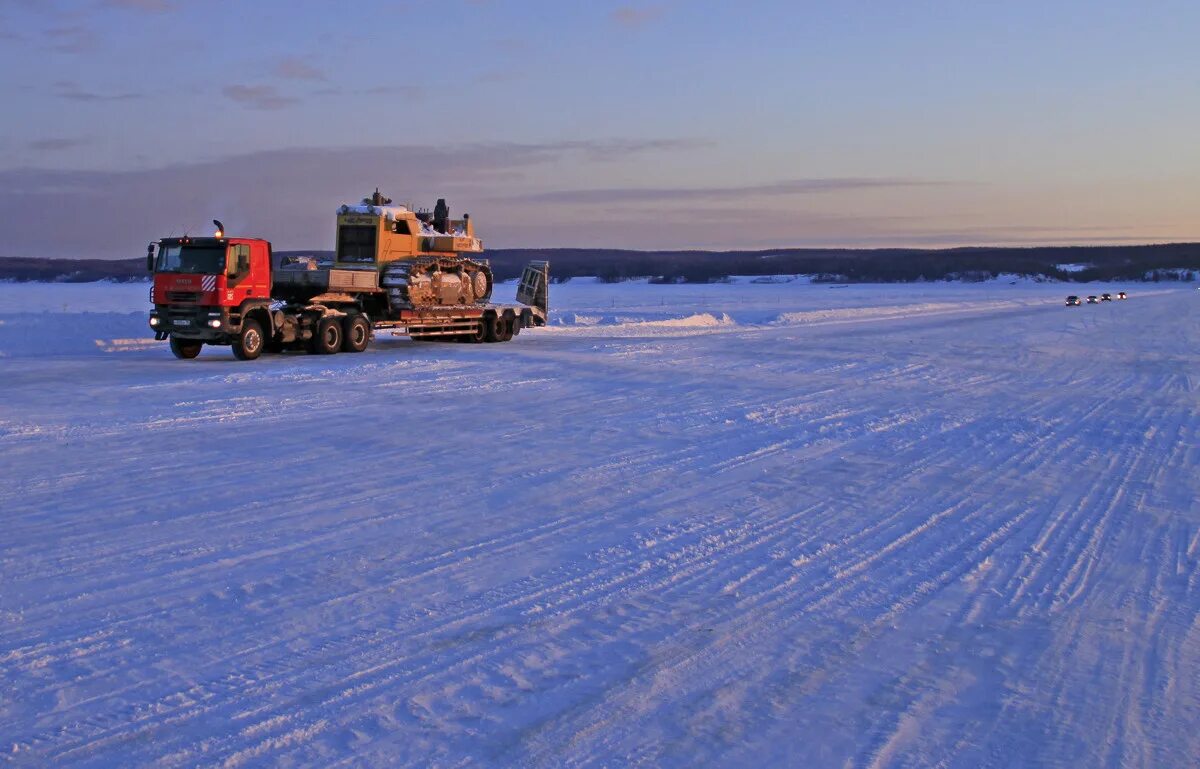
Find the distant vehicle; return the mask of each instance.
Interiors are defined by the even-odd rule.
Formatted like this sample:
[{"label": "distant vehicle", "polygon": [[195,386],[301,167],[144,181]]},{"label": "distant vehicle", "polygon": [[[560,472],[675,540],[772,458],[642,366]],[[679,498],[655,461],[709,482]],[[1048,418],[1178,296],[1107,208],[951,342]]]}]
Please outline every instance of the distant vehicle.
[{"label": "distant vehicle", "polygon": [[1082,303],[1079,296],[1071,295],[1066,298],[1065,306],[1080,306]]},{"label": "distant vehicle", "polygon": [[1086,300],[1086,304],[1098,304],[1098,300],[1097,296],[1093,295],[1089,295]]},{"label": "distant vehicle", "polygon": [[1100,298],[1101,301],[1111,301],[1114,299],[1110,293],[1103,293]]},{"label": "distant vehicle", "polygon": [[1126,292],[1122,291],[1120,291],[1117,295],[1117,299],[1120,300],[1124,300],[1128,298]]}]

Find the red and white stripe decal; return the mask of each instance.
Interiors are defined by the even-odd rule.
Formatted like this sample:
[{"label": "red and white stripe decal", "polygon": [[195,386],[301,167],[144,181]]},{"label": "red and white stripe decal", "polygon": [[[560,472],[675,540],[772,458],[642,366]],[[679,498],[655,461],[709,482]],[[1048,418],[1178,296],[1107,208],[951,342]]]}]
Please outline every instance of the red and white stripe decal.
[{"label": "red and white stripe decal", "polygon": [[201,287],[203,291],[211,291],[215,289],[216,285],[216,275],[207,275],[202,277],[202,285]]}]

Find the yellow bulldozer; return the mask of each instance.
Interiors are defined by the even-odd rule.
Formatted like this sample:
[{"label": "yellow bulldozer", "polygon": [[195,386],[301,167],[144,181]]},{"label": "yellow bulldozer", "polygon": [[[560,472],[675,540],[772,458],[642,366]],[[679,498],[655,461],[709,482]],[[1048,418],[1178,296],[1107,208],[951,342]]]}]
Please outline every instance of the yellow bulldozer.
[{"label": "yellow bulldozer", "polygon": [[453,305],[465,306],[486,304],[491,296],[493,284],[492,272],[486,261],[460,255],[483,252],[483,242],[476,237],[469,213],[458,219],[451,219],[446,201],[440,198],[432,211],[413,211],[410,207],[397,205],[377,190],[357,205],[343,205],[338,209],[335,268],[378,271],[378,285],[387,291],[392,309]]}]

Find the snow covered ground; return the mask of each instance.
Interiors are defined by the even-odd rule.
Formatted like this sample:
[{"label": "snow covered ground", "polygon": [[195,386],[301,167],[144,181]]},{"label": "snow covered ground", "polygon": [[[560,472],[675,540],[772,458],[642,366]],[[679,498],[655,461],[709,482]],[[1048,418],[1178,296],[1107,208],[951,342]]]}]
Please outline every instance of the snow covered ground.
[{"label": "snow covered ground", "polygon": [[[181,362],[146,336],[146,285],[0,285],[0,766],[784,766],[826,767],[1194,766],[1200,753],[1200,292],[1162,287],[1001,283],[830,287],[807,284],[694,286],[568,284],[551,289],[557,326],[524,333],[508,345],[426,344],[382,336],[364,355],[279,356],[238,364],[224,347]],[[1130,301],[1065,309],[1064,295],[1124,289]]]}]

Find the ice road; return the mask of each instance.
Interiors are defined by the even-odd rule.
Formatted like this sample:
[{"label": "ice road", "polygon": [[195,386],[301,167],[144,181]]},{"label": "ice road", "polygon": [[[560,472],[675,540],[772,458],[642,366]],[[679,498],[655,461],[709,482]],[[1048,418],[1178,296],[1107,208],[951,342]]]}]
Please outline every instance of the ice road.
[{"label": "ice road", "polygon": [[1200,757],[1200,292],[1151,286],[1084,287],[1083,293],[1130,289],[1129,301],[1065,309],[1062,298],[1081,287],[995,282],[976,286],[588,285],[552,286],[552,311],[561,324],[499,345],[427,344],[381,336],[364,355],[283,355],[240,364],[222,347],[183,362],[146,337],[146,285],[0,286],[0,766],[455,766],[1192,767]]}]

